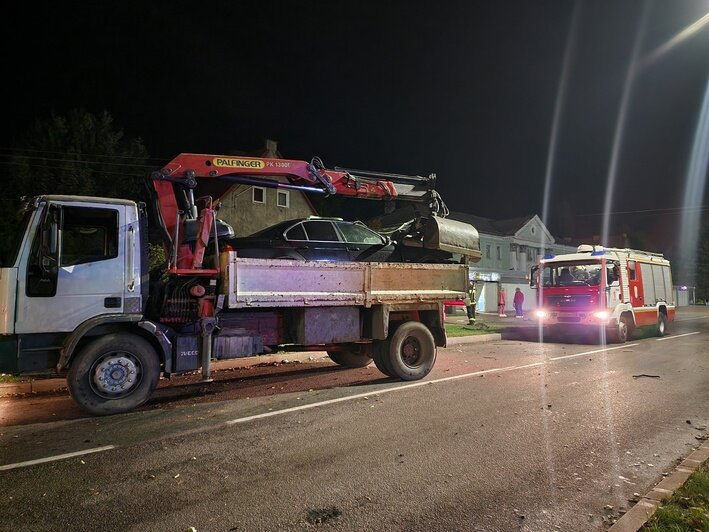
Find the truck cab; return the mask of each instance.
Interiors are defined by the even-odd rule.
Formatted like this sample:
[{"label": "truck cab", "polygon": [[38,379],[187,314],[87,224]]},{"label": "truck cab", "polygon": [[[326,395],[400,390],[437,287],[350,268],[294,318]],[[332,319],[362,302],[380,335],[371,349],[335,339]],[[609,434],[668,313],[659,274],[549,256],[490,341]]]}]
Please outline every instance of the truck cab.
[{"label": "truck cab", "polygon": [[530,286],[538,290],[537,305],[534,315],[543,326],[555,329],[587,328],[593,327],[605,330],[610,341],[625,342],[636,327],[655,326],[659,335],[665,334],[668,323],[674,319],[675,307],[672,298],[670,263],[659,254],[626,249],[604,248],[600,246],[581,245],[575,254],[548,256],[530,270]]},{"label": "truck cab", "polygon": [[0,268],[0,304],[2,308],[0,323],[0,371],[10,373],[28,373],[45,371],[49,367],[61,366],[61,350],[68,336],[87,323],[97,324],[120,320],[140,320],[144,301],[140,245],[138,205],[132,201],[106,198],[93,198],[73,196],[41,196],[34,199],[25,206],[15,254]]}]

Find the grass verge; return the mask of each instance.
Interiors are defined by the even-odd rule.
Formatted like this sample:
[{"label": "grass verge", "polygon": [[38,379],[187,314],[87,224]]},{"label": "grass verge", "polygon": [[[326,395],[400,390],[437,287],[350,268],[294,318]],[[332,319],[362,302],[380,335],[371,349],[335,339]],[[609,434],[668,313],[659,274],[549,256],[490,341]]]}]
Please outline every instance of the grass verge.
[{"label": "grass verge", "polygon": [[709,530],[709,460],[704,462],[674,494],[657,510],[639,532],[682,531],[692,532]]},{"label": "grass verge", "polygon": [[473,325],[445,324],[445,328],[448,337],[455,337],[486,334],[498,333],[502,330],[497,327],[487,325],[483,323],[477,323]]}]

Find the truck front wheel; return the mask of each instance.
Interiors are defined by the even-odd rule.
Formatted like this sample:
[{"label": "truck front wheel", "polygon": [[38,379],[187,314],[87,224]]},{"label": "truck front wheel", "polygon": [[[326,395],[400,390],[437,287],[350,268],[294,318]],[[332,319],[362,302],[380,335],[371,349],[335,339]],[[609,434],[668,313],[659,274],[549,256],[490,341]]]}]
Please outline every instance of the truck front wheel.
[{"label": "truck front wheel", "polygon": [[387,369],[391,370],[392,376],[405,380],[417,380],[426,376],[432,370],[436,357],[436,348],[434,339],[428,328],[420,322],[408,321],[399,326],[388,341],[388,353],[383,353],[387,358]]},{"label": "truck front wheel", "polygon": [[72,397],[81,408],[92,414],[103,415],[125,412],[135,408],[146,402],[158,383],[160,372],[160,364],[156,352],[146,340],[129,333],[115,333],[103,336],[93,341],[81,350],[73,360],[67,376],[69,390]]},{"label": "truck front wheel", "polygon": [[368,366],[372,361],[372,348],[371,344],[356,344],[352,345],[347,345],[336,351],[328,351],[329,358],[338,365],[348,368],[360,368]]}]

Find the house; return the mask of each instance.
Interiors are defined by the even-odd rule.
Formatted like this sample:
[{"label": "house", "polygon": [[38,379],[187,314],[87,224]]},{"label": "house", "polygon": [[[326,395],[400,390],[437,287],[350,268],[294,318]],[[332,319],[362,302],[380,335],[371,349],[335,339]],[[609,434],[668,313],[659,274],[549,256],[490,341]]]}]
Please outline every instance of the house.
[{"label": "house", "polygon": [[512,309],[512,298],[516,288],[520,288],[525,296],[524,308],[528,309],[534,306],[536,292],[529,288],[529,275],[531,267],[544,255],[552,254],[573,253],[577,247],[557,242],[537,214],[501,220],[494,220],[460,212],[451,212],[448,218],[471,224],[478,229],[482,256],[480,261],[470,265],[470,274],[477,286],[477,310],[481,312],[497,312],[498,288],[503,287],[506,293],[507,309]]},{"label": "house", "polygon": [[[217,217],[233,226],[236,236],[247,236],[283,221],[308,217],[317,214],[316,210],[305,193],[295,190],[278,189],[240,184],[233,187],[221,199],[222,204]],[[277,142],[272,140],[266,140],[264,147],[260,152],[248,154],[231,152],[232,154],[255,157],[276,158],[283,158],[277,148]],[[287,178],[277,178],[280,182],[288,183]]]}]

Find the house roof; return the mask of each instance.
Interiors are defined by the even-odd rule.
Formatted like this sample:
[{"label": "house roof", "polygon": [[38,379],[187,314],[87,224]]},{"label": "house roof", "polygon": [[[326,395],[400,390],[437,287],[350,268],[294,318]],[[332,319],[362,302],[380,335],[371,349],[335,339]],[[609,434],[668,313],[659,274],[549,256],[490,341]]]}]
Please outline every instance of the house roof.
[{"label": "house roof", "polygon": [[471,224],[481,233],[496,236],[513,236],[532,219],[535,215],[527,215],[513,218],[498,220],[494,220],[460,212],[450,212],[449,218]]}]

